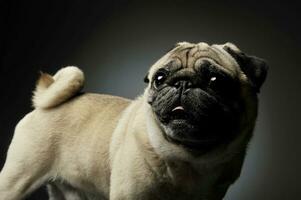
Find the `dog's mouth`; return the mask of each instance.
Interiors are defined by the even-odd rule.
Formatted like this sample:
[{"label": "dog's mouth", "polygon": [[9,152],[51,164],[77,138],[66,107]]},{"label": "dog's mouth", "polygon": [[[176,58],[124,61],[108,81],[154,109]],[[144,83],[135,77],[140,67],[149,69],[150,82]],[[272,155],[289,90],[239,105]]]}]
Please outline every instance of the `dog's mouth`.
[{"label": "dog's mouth", "polygon": [[[223,104],[220,104],[215,98],[203,93],[199,94],[197,89],[196,94],[191,93],[181,96],[175,94],[171,94],[162,100],[163,96],[155,102],[157,103],[152,105],[153,109],[163,131],[163,134],[166,139],[171,142],[195,150],[204,150],[216,147],[220,144],[225,143],[233,139],[232,135],[236,132],[236,126],[237,124],[232,114],[228,114],[229,112],[223,108]],[[224,133],[226,129],[227,133]]]},{"label": "dog's mouth", "polygon": [[168,124],[179,125],[184,124],[188,125],[189,124],[192,126],[197,126],[198,122],[198,119],[194,117],[193,111],[183,105],[176,105],[168,112],[167,123]]},{"label": "dog's mouth", "polygon": [[[191,115],[188,109],[179,105],[172,108],[169,114],[169,119],[168,126],[173,128],[173,133],[165,133],[165,138],[169,141],[180,145],[192,150],[202,150],[207,149],[214,146],[217,142],[217,138],[209,134],[205,134],[200,132],[200,128]],[[203,131],[208,132],[207,129],[203,125]]]},{"label": "dog's mouth", "polygon": [[170,120],[187,120],[189,117],[187,110],[185,110],[183,106],[177,105],[179,106],[176,106],[171,110],[170,115]]}]

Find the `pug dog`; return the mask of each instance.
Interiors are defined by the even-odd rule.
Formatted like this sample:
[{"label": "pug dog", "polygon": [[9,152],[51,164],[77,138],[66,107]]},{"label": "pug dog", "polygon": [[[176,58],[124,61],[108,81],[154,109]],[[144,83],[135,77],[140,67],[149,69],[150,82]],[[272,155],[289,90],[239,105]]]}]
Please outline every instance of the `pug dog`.
[{"label": "pug dog", "polygon": [[113,200],[180,200],[184,199],[197,200],[222,200],[229,186],[239,177],[248,144],[252,136],[257,114],[258,103],[257,95],[267,75],[267,66],[264,60],[244,53],[231,43],[220,45],[196,44],[183,42],[178,44],[151,67],[145,79],[148,84],[143,94],[134,100],[130,100],[114,96],[84,93],[80,92],[84,82],[84,76],[81,70],[75,67],[67,67],[60,70],[54,75],[42,74],[37,84],[33,99],[34,110],[28,114],[17,124],[13,138],[9,148],[5,164],[0,174],[0,198],[6,200],[17,200],[22,199],[42,185],[47,185],[50,200],[108,199]]}]

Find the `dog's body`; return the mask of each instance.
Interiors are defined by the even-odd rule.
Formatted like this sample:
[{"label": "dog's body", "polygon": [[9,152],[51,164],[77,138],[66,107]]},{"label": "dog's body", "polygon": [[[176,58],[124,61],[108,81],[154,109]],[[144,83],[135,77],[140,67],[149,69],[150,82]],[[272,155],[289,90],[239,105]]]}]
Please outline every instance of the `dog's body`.
[{"label": "dog's body", "polygon": [[[206,142],[213,138],[206,136],[191,136],[187,127],[193,127],[191,133],[195,134],[195,126],[189,125],[192,120],[192,115],[185,121],[177,118],[166,123],[160,118],[164,114],[157,114],[167,107],[158,97],[160,92],[159,85],[154,89],[151,82],[143,95],[132,101],[118,97],[106,95],[88,94],[77,94],[83,83],[83,74],[77,68],[71,67],[63,68],[54,77],[44,74],[39,81],[33,100],[36,109],[24,117],[19,123],[16,128],[14,137],[9,149],[6,163],[0,175],[0,197],[6,200],[18,200],[47,182],[50,199],[55,200],[100,199],[120,200],[186,199],[218,200],[223,198],[228,188],[239,176],[248,141],[251,137],[257,113],[257,98],[247,83],[246,75],[238,71],[239,67],[230,54],[220,58],[208,53],[198,57],[202,59],[210,57],[217,62],[226,66],[226,70],[238,77],[242,84],[239,93],[245,107],[237,120],[239,134],[230,137],[231,139],[214,140],[214,144]],[[187,48],[194,49],[209,48],[203,43],[195,45],[187,43],[182,43],[171,52]],[[151,69],[147,79],[154,79],[158,69],[167,60],[165,56],[156,63]],[[177,126],[177,131],[184,127],[188,135],[181,136],[183,140],[173,133],[174,122]],[[183,99],[183,107],[176,108],[184,111],[186,104]],[[230,125],[228,130],[224,130],[226,136],[230,132]],[[231,50],[238,51],[231,44]],[[217,129],[212,127],[213,133]],[[187,63],[186,69],[190,69]],[[199,119],[197,115],[194,120]],[[173,100],[169,99],[167,103]]]}]

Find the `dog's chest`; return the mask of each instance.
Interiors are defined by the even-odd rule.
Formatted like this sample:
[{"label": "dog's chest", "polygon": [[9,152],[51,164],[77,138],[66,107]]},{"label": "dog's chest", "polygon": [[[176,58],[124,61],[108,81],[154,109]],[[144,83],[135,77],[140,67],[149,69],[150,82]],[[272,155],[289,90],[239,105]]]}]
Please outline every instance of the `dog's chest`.
[{"label": "dog's chest", "polygon": [[161,180],[161,184],[158,184],[155,190],[158,194],[156,195],[161,197],[158,199],[169,199],[178,200],[189,199],[193,200],[207,199],[211,194],[215,192],[215,187],[218,181],[221,174],[221,170],[215,169],[213,174],[212,169],[208,168],[197,168],[193,167],[188,163],[170,163],[166,169],[166,174],[164,175],[165,179]]}]

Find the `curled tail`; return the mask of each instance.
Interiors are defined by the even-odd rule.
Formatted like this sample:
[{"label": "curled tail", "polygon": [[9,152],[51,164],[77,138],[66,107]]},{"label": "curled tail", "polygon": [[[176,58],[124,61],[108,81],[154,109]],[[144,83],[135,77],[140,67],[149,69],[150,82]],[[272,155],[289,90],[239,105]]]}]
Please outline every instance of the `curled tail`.
[{"label": "curled tail", "polygon": [[34,92],[32,100],[34,108],[49,108],[57,106],[62,103],[66,101],[73,96],[82,89],[84,82],[84,75],[82,71],[76,67],[70,66],[61,69],[53,76],[46,73],[42,73],[37,83],[36,88]]}]

